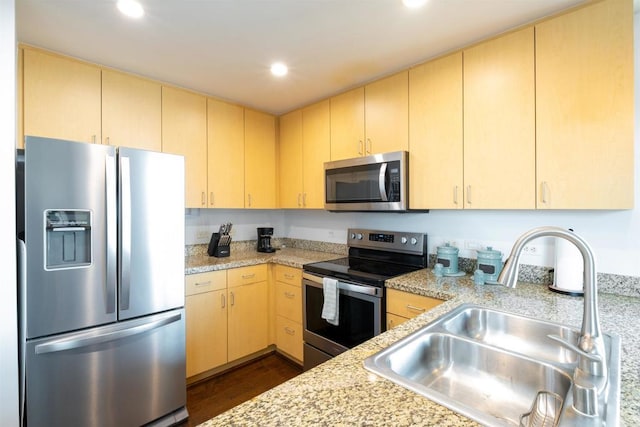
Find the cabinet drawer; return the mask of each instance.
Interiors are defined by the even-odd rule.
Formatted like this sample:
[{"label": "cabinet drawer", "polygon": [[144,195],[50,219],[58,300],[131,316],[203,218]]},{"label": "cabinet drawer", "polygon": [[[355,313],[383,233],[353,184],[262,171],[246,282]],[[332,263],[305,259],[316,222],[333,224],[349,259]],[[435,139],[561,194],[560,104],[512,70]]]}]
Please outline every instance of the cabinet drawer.
[{"label": "cabinet drawer", "polygon": [[284,283],[276,282],[276,314],[284,317],[293,321],[301,323],[302,321],[302,308],[301,287],[290,285]]},{"label": "cabinet drawer", "polygon": [[301,361],[303,360],[303,350],[302,327],[300,323],[294,322],[281,316],[277,316],[276,323],[276,344],[278,349]]},{"label": "cabinet drawer", "polygon": [[265,264],[257,265],[227,270],[229,287],[238,286],[259,282],[267,280],[267,265]]},{"label": "cabinet drawer", "polygon": [[227,286],[227,275],[225,270],[219,270],[210,272],[188,275],[185,278],[185,295],[191,295],[218,290],[225,289]]},{"label": "cabinet drawer", "polygon": [[387,330],[394,329],[392,328],[396,327],[410,319],[387,312],[386,314],[387,318]]},{"label": "cabinet drawer", "polygon": [[280,265],[275,265],[275,280],[281,282],[296,286],[301,287],[302,274],[302,270],[297,268]]},{"label": "cabinet drawer", "polygon": [[443,302],[442,300],[414,294],[393,289],[387,289],[387,312],[407,318],[413,318],[435,307]]}]

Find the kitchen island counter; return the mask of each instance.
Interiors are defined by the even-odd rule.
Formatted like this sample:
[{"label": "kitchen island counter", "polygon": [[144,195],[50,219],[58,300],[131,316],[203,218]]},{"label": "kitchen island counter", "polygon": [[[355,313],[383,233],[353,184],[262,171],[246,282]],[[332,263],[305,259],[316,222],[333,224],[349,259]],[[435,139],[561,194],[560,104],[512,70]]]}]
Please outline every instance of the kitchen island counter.
[{"label": "kitchen island counter", "polygon": [[[307,426],[362,426],[366,425],[389,426],[432,425],[470,426],[478,423],[365,370],[363,366],[364,359],[425,325],[436,318],[463,303],[471,303],[574,326],[579,329],[582,318],[583,299],[550,292],[546,286],[521,283],[514,289],[493,285],[475,286],[469,276],[458,278],[448,277],[436,278],[428,268],[386,281],[387,287],[445,300],[443,304],[374,338],[335,358],[202,424],[206,427],[219,426],[265,426],[284,425]],[[640,425],[640,334],[640,299],[600,293],[599,302],[601,325],[604,333],[617,333],[621,338],[621,420],[624,425]]]}]

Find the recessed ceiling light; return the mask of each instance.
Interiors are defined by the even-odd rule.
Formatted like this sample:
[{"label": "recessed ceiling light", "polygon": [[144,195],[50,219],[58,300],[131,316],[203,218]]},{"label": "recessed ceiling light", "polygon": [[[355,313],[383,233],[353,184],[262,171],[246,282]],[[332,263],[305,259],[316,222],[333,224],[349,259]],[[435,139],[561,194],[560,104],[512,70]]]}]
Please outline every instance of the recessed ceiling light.
[{"label": "recessed ceiling light", "polygon": [[138,1],[134,0],[118,0],[117,6],[120,11],[127,16],[134,18],[139,18],[144,15],[144,11],[142,5]]},{"label": "recessed ceiling light", "polygon": [[280,62],[276,62],[271,65],[271,73],[275,76],[280,77],[285,76],[288,72],[288,68],[284,63]]},{"label": "recessed ceiling light", "polygon": [[427,0],[402,0],[402,3],[408,8],[412,9],[416,9],[422,7],[425,3],[426,5]]}]

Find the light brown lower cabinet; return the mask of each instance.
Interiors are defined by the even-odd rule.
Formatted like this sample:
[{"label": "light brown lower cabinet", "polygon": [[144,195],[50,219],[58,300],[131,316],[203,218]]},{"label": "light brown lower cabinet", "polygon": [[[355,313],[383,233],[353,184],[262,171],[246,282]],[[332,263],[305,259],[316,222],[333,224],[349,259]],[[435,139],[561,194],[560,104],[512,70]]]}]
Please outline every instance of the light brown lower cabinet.
[{"label": "light brown lower cabinet", "polygon": [[387,329],[391,329],[406,321],[419,315],[443,303],[444,301],[434,298],[414,294],[393,289],[387,289],[387,306],[386,310],[387,322]]},{"label": "light brown lower cabinet", "polygon": [[301,269],[280,265],[274,265],[275,286],[276,332],[275,337],[278,350],[288,355],[301,362],[303,361],[302,316],[302,273]]}]

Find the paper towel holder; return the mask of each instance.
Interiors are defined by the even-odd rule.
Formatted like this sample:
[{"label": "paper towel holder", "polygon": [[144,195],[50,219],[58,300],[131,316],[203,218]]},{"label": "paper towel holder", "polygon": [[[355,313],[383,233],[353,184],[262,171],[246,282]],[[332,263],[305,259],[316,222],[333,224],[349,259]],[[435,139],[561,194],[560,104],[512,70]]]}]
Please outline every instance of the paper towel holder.
[{"label": "paper towel holder", "polygon": [[[551,275],[551,284],[548,286],[551,291],[570,296],[584,296],[583,261],[582,256],[576,246],[572,243],[563,239],[557,239],[556,244],[555,265],[554,269],[550,270]],[[573,277],[568,277],[565,269],[561,268],[563,274],[558,277],[559,261],[569,262],[568,269],[574,268],[580,270],[579,279],[576,276],[577,270],[573,272]],[[568,280],[570,283],[564,283],[568,286],[562,286],[562,282]],[[581,289],[574,285],[581,282]],[[572,228],[569,228],[570,233],[574,231]],[[563,245],[561,248],[559,244]]]}]

